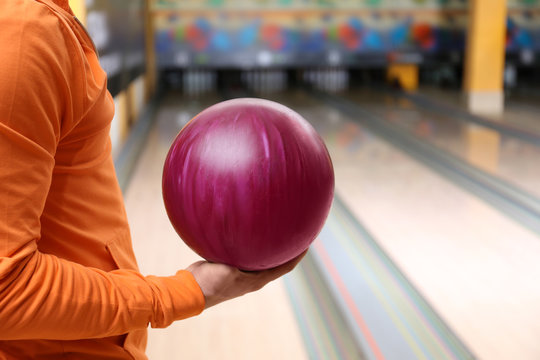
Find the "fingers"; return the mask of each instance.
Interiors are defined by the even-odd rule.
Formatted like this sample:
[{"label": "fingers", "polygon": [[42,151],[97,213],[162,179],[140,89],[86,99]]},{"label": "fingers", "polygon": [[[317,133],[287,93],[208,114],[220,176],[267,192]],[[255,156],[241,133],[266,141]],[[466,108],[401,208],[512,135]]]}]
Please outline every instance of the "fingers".
[{"label": "fingers", "polygon": [[187,271],[194,272],[192,271],[199,267],[207,261],[198,261],[192,264],[187,268],[186,269]]},{"label": "fingers", "polygon": [[303,258],[304,258],[308,251],[307,248],[305,251],[296,257],[289,261],[275,268],[263,271],[264,275],[269,278],[268,282],[274,280],[288,273],[294,269]]}]

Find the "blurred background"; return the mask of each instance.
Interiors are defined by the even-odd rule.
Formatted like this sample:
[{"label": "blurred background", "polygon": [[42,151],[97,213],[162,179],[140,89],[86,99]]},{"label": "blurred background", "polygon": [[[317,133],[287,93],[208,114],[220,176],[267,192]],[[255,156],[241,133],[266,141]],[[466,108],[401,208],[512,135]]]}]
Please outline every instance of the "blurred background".
[{"label": "blurred background", "polygon": [[333,159],[336,176],[336,198],[326,225],[301,265],[292,273],[256,293],[211,309],[201,316],[174,324],[169,329],[149,331],[148,356],[156,359],[540,359],[540,81],[540,0],[70,0],[71,6],[95,42],[117,108],[110,132],[118,177],[124,193],[137,259],[144,274],[169,275],[199,259],[180,240],[167,219],[161,196],[161,174],[165,157],[176,134],[193,116],[214,103],[236,97],[262,97],[282,103],[303,115],[323,137]]}]

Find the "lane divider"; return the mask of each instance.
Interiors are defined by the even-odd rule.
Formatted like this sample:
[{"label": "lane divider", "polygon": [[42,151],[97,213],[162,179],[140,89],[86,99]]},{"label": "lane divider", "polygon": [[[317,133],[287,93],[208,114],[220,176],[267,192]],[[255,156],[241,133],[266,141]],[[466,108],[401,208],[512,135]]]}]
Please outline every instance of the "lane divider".
[{"label": "lane divider", "polygon": [[[407,360],[426,359],[439,360],[474,359],[475,357],[415,289],[378,245],[375,240],[350,212],[337,196],[324,229],[299,268],[285,279],[301,329],[311,358],[320,359],[394,359]],[[355,342],[360,351],[351,358],[354,347],[349,345],[351,341]],[[297,314],[300,307],[303,314]]]}]

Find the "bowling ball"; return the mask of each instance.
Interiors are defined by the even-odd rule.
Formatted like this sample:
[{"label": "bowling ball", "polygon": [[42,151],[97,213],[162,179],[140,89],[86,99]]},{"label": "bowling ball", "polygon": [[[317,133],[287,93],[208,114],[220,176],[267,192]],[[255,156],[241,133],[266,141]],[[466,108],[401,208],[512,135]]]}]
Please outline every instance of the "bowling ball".
[{"label": "bowling ball", "polygon": [[179,133],[171,146],[164,165],[162,186],[164,203],[171,223],[184,242],[202,257],[212,262],[223,263],[245,270],[253,271],[272,268],[294,258],[306,250],[319,233],[328,215],[334,193],[334,176],[332,163],[323,141],[309,123],[293,110],[272,101],[251,98],[230,100],[209,107],[191,120]]}]

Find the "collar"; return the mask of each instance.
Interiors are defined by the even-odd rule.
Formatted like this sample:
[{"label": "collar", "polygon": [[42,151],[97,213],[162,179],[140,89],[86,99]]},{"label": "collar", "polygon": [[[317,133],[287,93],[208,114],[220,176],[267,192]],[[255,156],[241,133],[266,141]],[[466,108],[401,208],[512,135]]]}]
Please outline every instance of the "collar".
[{"label": "collar", "polygon": [[70,13],[72,13],[72,11],[69,5],[69,0],[52,0],[52,2],[56,4],[56,5],[60,7],[64,10]]}]

